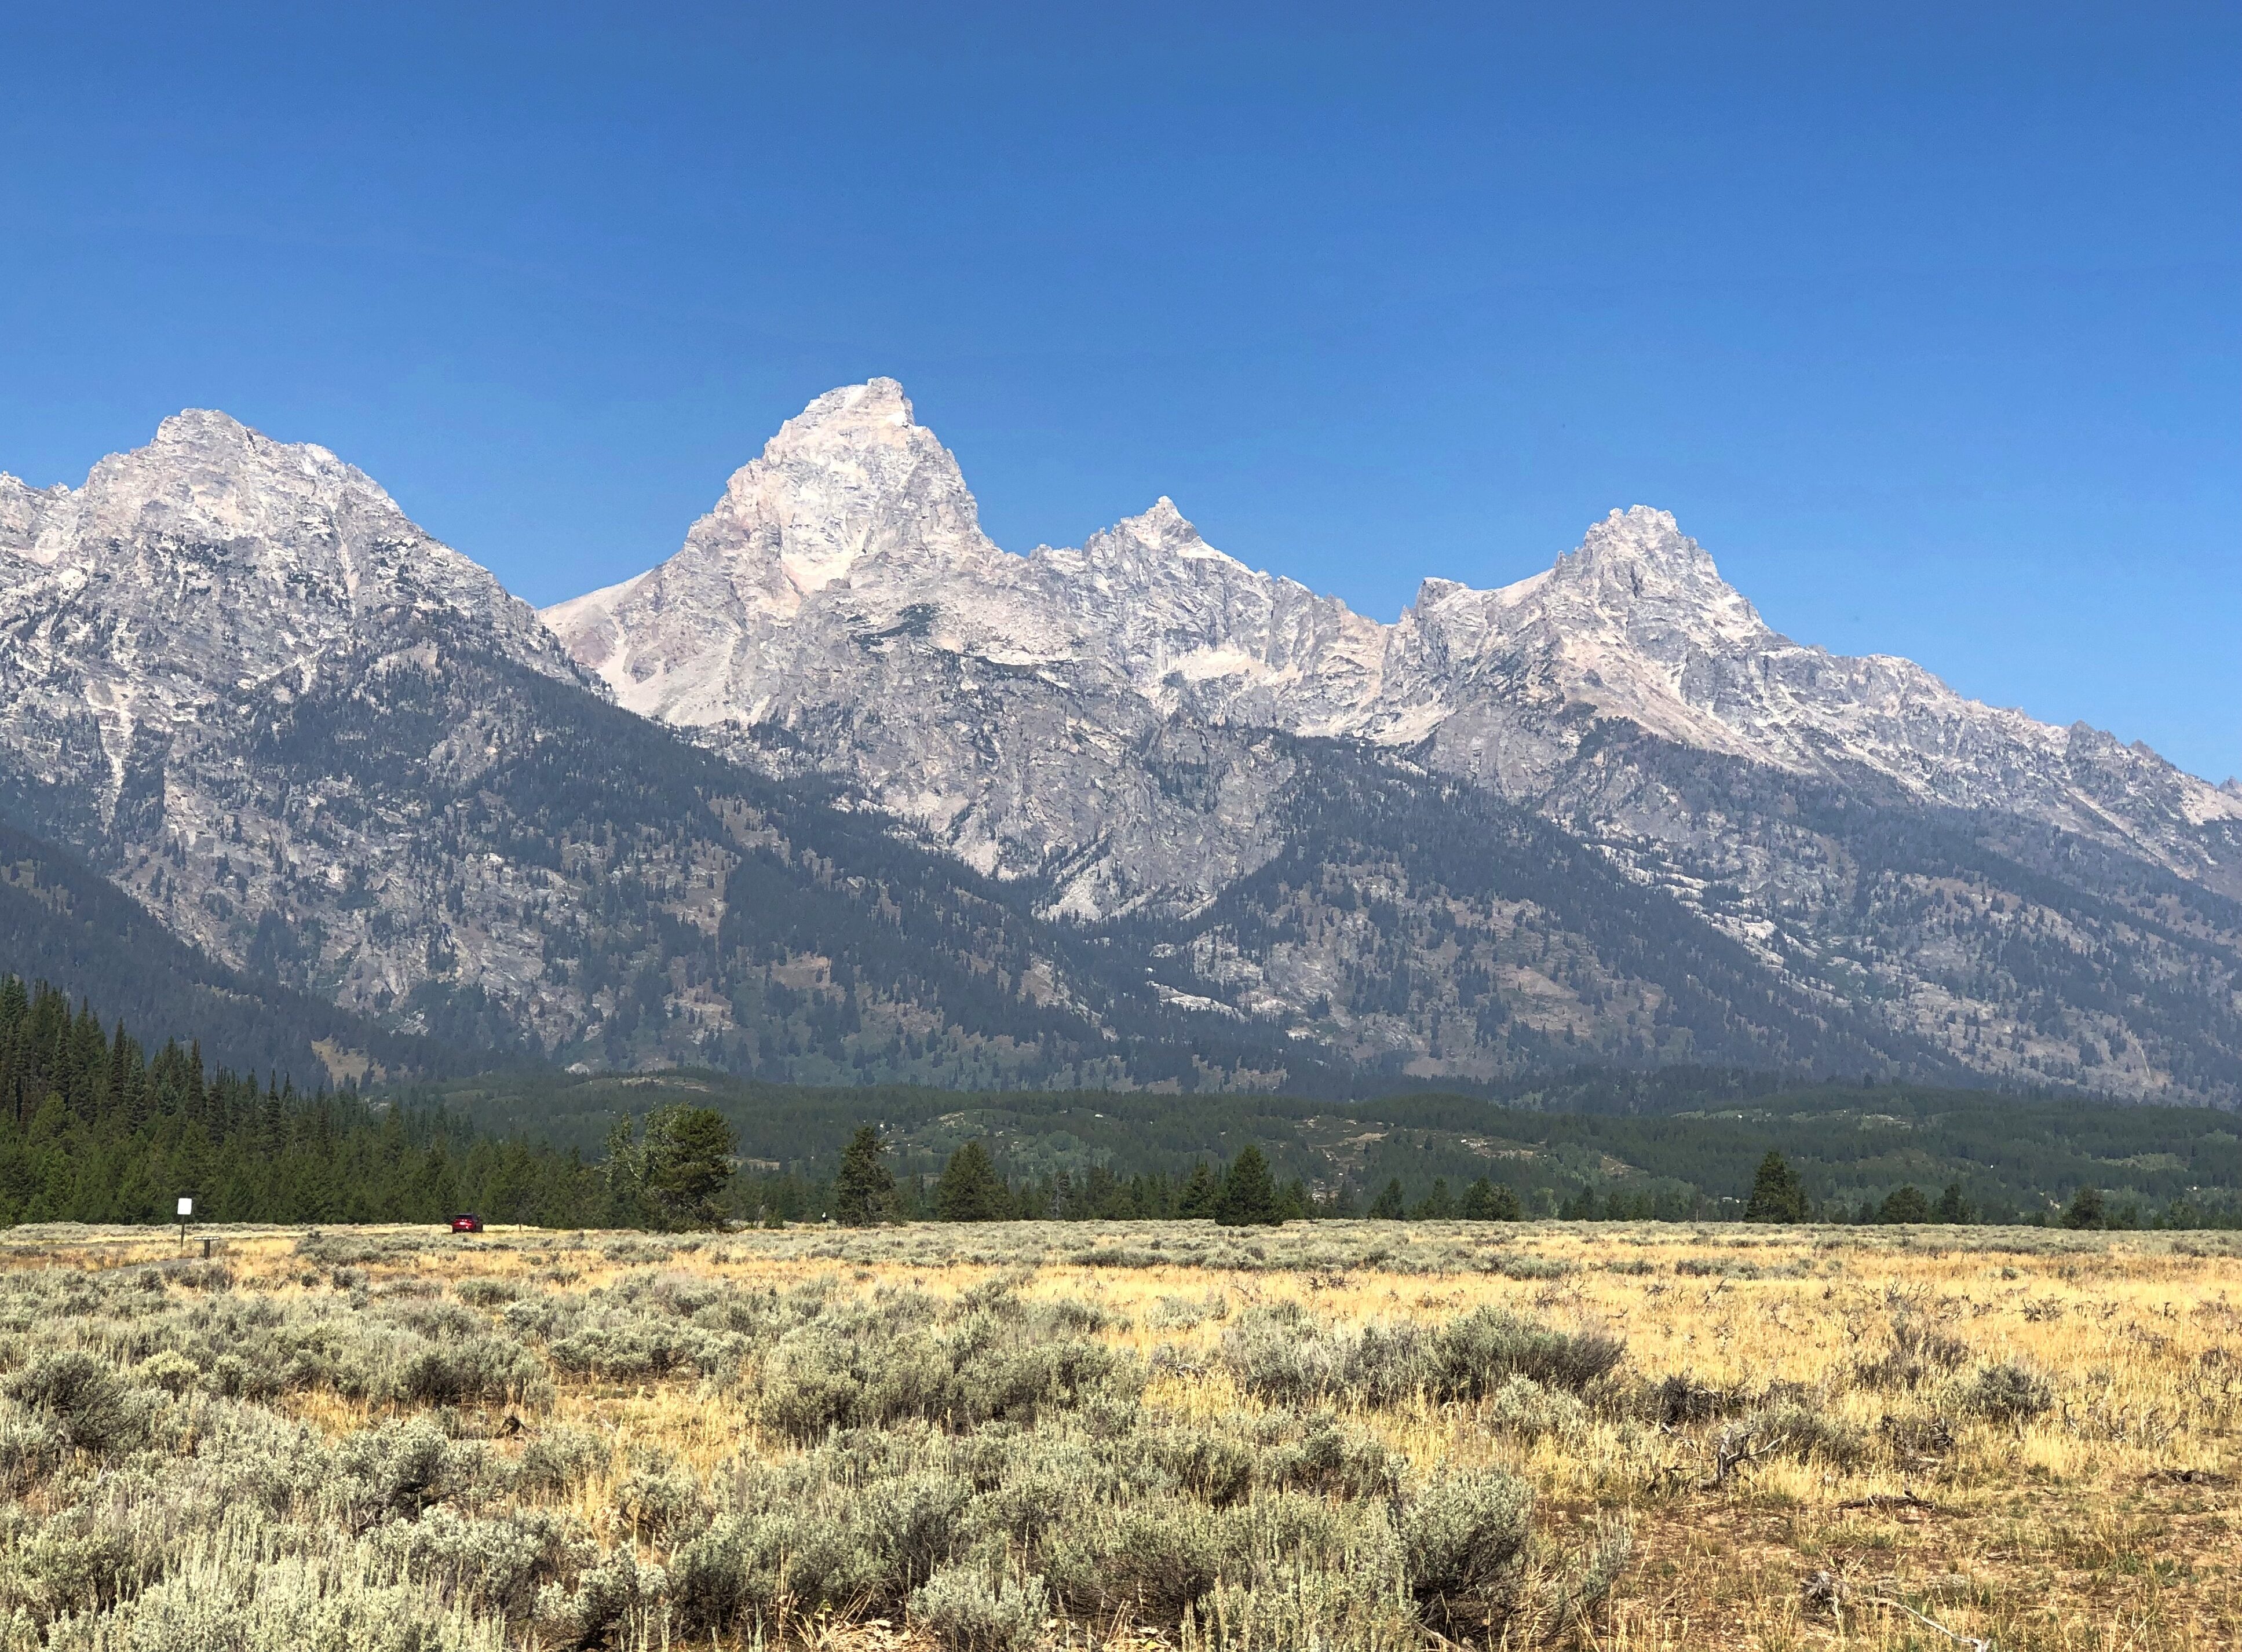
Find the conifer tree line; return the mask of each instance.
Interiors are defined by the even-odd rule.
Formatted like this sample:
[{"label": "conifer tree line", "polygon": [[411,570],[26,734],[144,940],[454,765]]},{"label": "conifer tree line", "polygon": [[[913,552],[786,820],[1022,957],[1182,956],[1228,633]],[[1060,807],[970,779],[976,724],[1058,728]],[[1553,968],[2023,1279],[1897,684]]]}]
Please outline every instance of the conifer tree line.
[{"label": "conifer tree line", "polygon": [[[856,1128],[830,1178],[740,1172],[733,1124],[715,1109],[677,1105],[614,1125],[601,1157],[476,1131],[439,1103],[369,1100],[351,1089],[298,1091],[290,1078],[209,1071],[196,1042],[148,1050],[120,1023],[107,1030],[88,1004],[0,975],[0,1226],[32,1221],[168,1223],[181,1196],[193,1198],[198,1219],[233,1222],[439,1222],[467,1209],[490,1221],[551,1226],[712,1227],[732,1222],[1195,1219],[1244,1226],[1323,1217],[1507,1221],[1527,1215],[1515,1189],[1480,1176],[1455,1192],[1443,1177],[1413,1200],[1395,1177],[1363,1205],[1345,1185],[1320,1199],[1299,1178],[1281,1185],[1258,1146],[1179,1173],[1118,1174],[1106,1167],[1012,1179],[981,1140],[968,1141],[949,1154],[938,1174],[896,1176],[879,1128]],[[1562,1219],[1955,1223],[1985,1219],[1953,1182],[1937,1195],[1909,1185],[1855,1208],[1816,1199],[1780,1152],[1769,1149],[1749,1186],[1725,1199],[1593,1187],[1532,1213]],[[2187,1197],[2156,1208],[2078,1185],[2068,1203],[2024,1219],[2073,1227],[2232,1226],[2239,1211],[2230,1201],[2200,1209]]]},{"label": "conifer tree line", "polygon": [[56,1220],[137,1223],[173,1220],[178,1197],[192,1197],[198,1219],[255,1222],[440,1221],[467,1209],[492,1220],[551,1226],[656,1225],[642,1204],[619,1202],[602,1169],[540,1145],[477,1135],[438,1110],[379,1106],[348,1091],[297,1091],[292,1079],[206,1070],[198,1043],[167,1042],[151,1054],[121,1023],[107,1031],[93,1011],[42,983],[30,988],[12,974],[0,978],[0,1223]]},{"label": "conifer tree line", "polygon": [[[741,1214],[774,1226],[798,1219],[861,1226],[896,1220],[971,1222],[1027,1220],[1206,1219],[1238,1227],[1354,1215],[1387,1220],[1520,1221],[1527,1215],[1514,1189],[1480,1177],[1455,1194],[1443,1178],[1413,1202],[1395,1178],[1359,1208],[1344,1188],[1319,1199],[1299,1179],[1279,1187],[1263,1153],[1250,1144],[1225,1165],[1200,1161],[1183,1178],[1139,1174],[1124,1178],[1097,1166],[1078,1179],[1067,1173],[1014,1180],[1004,1175],[984,1142],[970,1140],[951,1152],[931,1181],[896,1177],[887,1163],[889,1149],[876,1126],[862,1125],[852,1134],[833,1179],[810,1182],[794,1173],[741,1179],[734,1198]],[[1649,1198],[1587,1190],[1557,1205],[1558,1220],[1735,1220],[1759,1223],[1967,1224],[1984,1219],[1956,1181],[1934,1198],[1911,1185],[1857,1208],[1816,1204],[1797,1171],[1778,1152],[1769,1151],[1742,1196],[1714,1204],[1699,1196],[1667,1209]],[[2111,1207],[2100,1190],[2084,1186],[2060,1214],[2035,1215],[2031,1223],[2077,1228],[2226,1226],[2232,1222],[2185,1203],[2148,1214],[2131,1205]]]},{"label": "conifer tree line", "polygon": [[1137,1174],[1124,1178],[1098,1166],[1077,1179],[1067,1172],[1016,1180],[1003,1175],[984,1142],[970,1140],[951,1153],[930,1184],[896,1177],[886,1164],[889,1149],[875,1125],[856,1129],[830,1182],[809,1182],[794,1174],[767,1177],[743,1185],[740,1199],[746,1213],[769,1223],[830,1219],[849,1225],[917,1219],[964,1222],[1023,1220],[1207,1219],[1231,1226],[1275,1226],[1289,1220],[1365,1215],[1400,1219],[1519,1220],[1523,1215],[1515,1192],[1481,1178],[1459,1199],[1451,1197],[1443,1180],[1414,1205],[1406,1203],[1397,1179],[1365,1212],[1342,1190],[1329,1198],[1317,1199],[1300,1178],[1279,1186],[1261,1150],[1249,1144],[1226,1163],[1197,1162],[1187,1175]]}]

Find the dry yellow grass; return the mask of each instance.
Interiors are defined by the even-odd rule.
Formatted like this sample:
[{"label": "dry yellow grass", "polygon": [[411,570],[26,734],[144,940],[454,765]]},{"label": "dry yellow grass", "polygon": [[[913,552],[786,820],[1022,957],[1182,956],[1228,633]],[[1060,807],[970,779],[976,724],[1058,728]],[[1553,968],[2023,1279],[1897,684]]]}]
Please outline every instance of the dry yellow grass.
[{"label": "dry yellow grass", "polygon": [[[1591,1641],[1608,1649],[1937,1647],[1975,1637],[2007,1649],[2242,1648],[2242,1262],[2227,1235],[2052,1234],[2032,1230],[1756,1229],[1546,1225],[1498,1228],[1362,1223],[1151,1249],[1204,1226],[1020,1226],[733,1234],[687,1249],[596,1236],[507,1234],[429,1242],[366,1262],[374,1290],[415,1279],[441,1289],[475,1277],[587,1291],[648,1269],[782,1290],[822,1274],[852,1294],[901,1285],[949,1297],[1003,1273],[1027,1297],[1092,1300],[1116,1316],[1104,1339],[1163,1362],[1146,1403],[1187,1419],[1253,1409],[1216,1356],[1225,1323],[1248,1307],[1295,1300],[1326,1319],[1442,1321],[1482,1304],[1625,1337],[1623,1377],[1636,1391],[1683,1373],[1703,1390],[1794,1391],[1868,1445],[1852,1463],[1775,1453],[1749,1459],[1716,1482],[1715,1453],[1728,1419],[1662,1422],[1640,1405],[1600,1404],[1576,1427],[1530,1440],[1492,1425],[1485,1404],[1416,1402],[1358,1415],[1418,1467],[1497,1465],[1532,1482],[1544,1528],[1574,1534],[1617,1517],[1633,1521],[1636,1557]],[[620,1492],[634,1462],[651,1450],[710,1481],[736,1459],[790,1450],[690,1378],[629,1384],[562,1380],[548,1419],[594,1429],[612,1444],[607,1467],[572,1493],[571,1510],[610,1542],[641,1542]],[[0,1267],[109,1267],[175,1253],[171,1234],[46,1228],[0,1236]],[[2037,1416],[1997,1420],[1950,1403],[1970,1372],[2014,1360],[2044,1376],[2053,1404]],[[210,1235],[235,1276],[286,1292],[299,1272],[296,1231],[243,1229]],[[1891,1353],[1896,1321],[1926,1329],[1967,1348],[1913,1387],[1860,1376]],[[366,1409],[326,1394],[288,1398],[294,1414],[335,1434],[365,1425]],[[831,1645],[907,1639],[884,1628],[830,1633]]]}]

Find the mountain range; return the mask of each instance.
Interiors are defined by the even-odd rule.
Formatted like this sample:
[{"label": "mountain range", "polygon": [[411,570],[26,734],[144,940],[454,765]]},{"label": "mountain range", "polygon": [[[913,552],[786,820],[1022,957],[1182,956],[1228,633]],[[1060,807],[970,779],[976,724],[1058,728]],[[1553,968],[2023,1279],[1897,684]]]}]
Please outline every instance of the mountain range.
[{"label": "mountain range", "polygon": [[1492,592],[1433,578],[1390,625],[1214,550],[1167,499],[1075,547],[1013,554],[990,542],[957,466],[890,379],[822,395],[740,471],[672,558],[631,580],[536,613],[324,448],[276,443],[217,413],[185,413],[70,489],[0,479],[0,818],[97,871],[211,968],[337,1009],[369,1031],[329,1065],[372,1072],[423,1044],[538,1055],[594,1071],[700,1063],[769,1079],[1330,1091],[1373,1083],[1490,1083],[1558,1065],[1697,1064],[2079,1089],[2135,1099],[2242,1100],[2242,785],[2215,787],[2107,734],[1974,703],[1904,659],[1837,657],[1775,634],[1666,513],[1614,510],[1543,574]]}]

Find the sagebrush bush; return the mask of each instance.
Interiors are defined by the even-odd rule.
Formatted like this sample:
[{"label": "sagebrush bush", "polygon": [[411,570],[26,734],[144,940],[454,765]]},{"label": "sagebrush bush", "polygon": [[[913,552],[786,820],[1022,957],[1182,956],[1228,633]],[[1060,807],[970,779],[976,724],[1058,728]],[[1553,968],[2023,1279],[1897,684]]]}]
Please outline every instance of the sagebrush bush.
[{"label": "sagebrush bush", "polygon": [[130,1444],[144,1432],[141,1415],[114,1367],[84,1351],[73,1349],[41,1353],[6,1382],[7,1397],[46,1419],[66,1446],[99,1454]]},{"label": "sagebrush bush", "polygon": [[1423,1390],[1432,1377],[1431,1336],[1413,1322],[1373,1323],[1357,1327],[1321,1325],[1292,1304],[1251,1311],[1224,1333],[1221,1355],[1236,1380],[1245,1391],[1276,1403],[1294,1407],[1326,1403],[1377,1405],[1393,1404]]},{"label": "sagebrush bush", "polygon": [[1971,1354],[1967,1344],[1914,1313],[1903,1312],[1894,1315],[1891,1324],[1893,1346],[1879,1359],[1856,1366],[1856,1380],[1864,1386],[1879,1388],[1910,1388],[1961,1367]]},{"label": "sagebrush bush", "polygon": [[1739,1386],[1710,1384],[1688,1371],[1667,1373],[1643,1394],[1641,1411],[1652,1420],[1669,1427],[1701,1423],[1739,1414],[1750,1407],[1749,1391]]},{"label": "sagebrush bush", "polygon": [[1436,1336],[1432,1351],[1433,1377],[1442,1393],[1451,1398],[1476,1398],[1493,1390],[1508,1378],[1522,1377],[1544,1387],[1579,1393],[1612,1371],[1625,1352],[1622,1340],[1599,1332],[1567,1333],[1494,1308],[1483,1307],[1449,1321]]},{"label": "sagebrush bush", "polygon": [[1512,1374],[1489,1393],[1482,1403],[1480,1414],[1489,1427],[1528,1441],[1547,1437],[1574,1440],[1587,1431],[1591,1420],[1590,1410],[1576,1395],[1560,1388],[1551,1388],[1523,1375]]},{"label": "sagebrush bush", "polygon": [[1777,1402],[1751,1414],[1745,1426],[1752,1441],[1802,1461],[1816,1461],[1832,1468],[1856,1468],[1868,1458],[1871,1441],[1868,1432],[1831,1412],[1826,1405],[1789,1400]]},{"label": "sagebrush bush", "polygon": [[1499,1622],[1514,1603],[1531,1537],[1532,1491],[1522,1481],[1503,1473],[1445,1474],[1430,1481],[1402,1506],[1399,1524],[1402,1562],[1408,1588],[1434,1626],[1467,1633]]},{"label": "sagebrush bush", "polygon": [[2017,1361],[2004,1360],[1989,1364],[1975,1374],[1962,1392],[1962,1406],[1968,1414],[1992,1421],[2006,1423],[2030,1420],[2051,1410],[2054,1402],[2052,1387],[2044,1376]]},{"label": "sagebrush bush", "polygon": [[993,1573],[979,1565],[950,1566],[936,1571],[910,1596],[909,1609],[912,1620],[929,1632],[943,1652],[1028,1652],[1042,1641],[1044,1623],[1051,1610],[1048,1592],[1040,1577],[1010,1578],[1000,1568]]}]

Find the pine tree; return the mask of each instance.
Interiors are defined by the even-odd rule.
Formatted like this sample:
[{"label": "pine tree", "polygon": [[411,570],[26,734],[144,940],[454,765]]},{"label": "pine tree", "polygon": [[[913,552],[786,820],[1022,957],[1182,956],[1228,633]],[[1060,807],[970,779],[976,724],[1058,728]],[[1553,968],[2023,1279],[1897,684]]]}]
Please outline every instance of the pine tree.
[{"label": "pine tree", "polygon": [[836,1219],[849,1226],[874,1226],[889,1216],[894,1192],[894,1178],[883,1161],[886,1150],[876,1126],[863,1125],[856,1131],[845,1149],[834,1186],[834,1213]]},{"label": "pine tree", "polygon": [[1285,1219],[1279,1205],[1277,1190],[1266,1161],[1257,1147],[1250,1144],[1242,1149],[1224,1178],[1214,1215],[1218,1225],[1234,1226],[1280,1225]]},{"label": "pine tree", "polygon": [[950,1155],[934,1189],[935,1213],[941,1221],[977,1222],[1004,1219],[1011,1214],[1012,1204],[1010,1190],[997,1175],[986,1148],[977,1139],[965,1144]]},{"label": "pine tree", "polygon": [[1420,1202],[1413,1213],[1413,1219],[1440,1220],[1453,1219],[1456,1212],[1455,1204],[1445,1178],[1436,1178],[1426,1197]]},{"label": "pine tree", "polygon": [[1396,1177],[1379,1193],[1367,1212],[1370,1218],[1379,1219],[1401,1219],[1406,1215],[1402,1185]]},{"label": "pine tree", "polygon": [[1935,1219],[1942,1223],[1963,1224],[1974,1219],[1974,1212],[1964,1199],[1961,1184],[1957,1182],[1949,1183],[1934,1208]]},{"label": "pine tree", "polygon": [[2104,1196],[2101,1189],[2091,1186],[2082,1186],[2078,1191],[2071,1204],[2060,1219],[2063,1226],[2074,1229],[2099,1229],[2108,1225]]},{"label": "pine tree", "polygon": [[1178,1198],[1176,1214],[1184,1220],[1216,1217],[1222,1186],[1204,1161],[1195,1164]]},{"label": "pine tree", "polygon": [[1520,1219],[1522,1212],[1515,1192],[1507,1185],[1497,1187],[1487,1178],[1482,1177],[1474,1181],[1467,1191],[1461,1202],[1460,1212],[1464,1219],[1483,1221],[1514,1221]]},{"label": "pine tree", "polygon": [[663,1226],[674,1228],[715,1227],[724,1221],[720,1197],[729,1185],[735,1166],[734,1130],[715,1110],[680,1106],[664,1108],[648,1118],[642,1148],[642,1185],[645,1197]]},{"label": "pine tree", "polygon": [[608,1221],[619,1226],[636,1226],[643,1218],[643,1159],[635,1142],[635,1129],[633,1120],[627,1115],[617,1117],[606,1139],[601,1172],[609,1205]]},{"label": "pine tree", "polygon": [[1759,1165],[1745,1212],[1747,1221],[1775,1223],[1803,1222],[1807,1217],[1807,1202],[1802,1182],[1777,1151],[1770,1149]]},{"label": "pine tree", "polygon": [[1890,1224],[1923,1223],[1930,1219],[1930,1203],[1921,1191],[1910,1184],[1903,1185],[1886,1197],[1878,1212],[1879,1221]]}]

